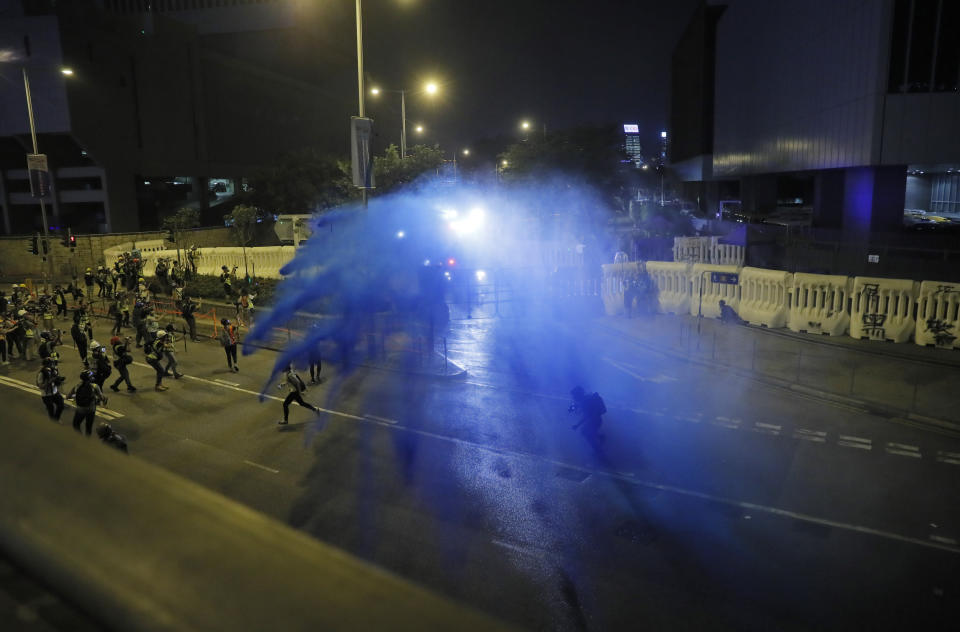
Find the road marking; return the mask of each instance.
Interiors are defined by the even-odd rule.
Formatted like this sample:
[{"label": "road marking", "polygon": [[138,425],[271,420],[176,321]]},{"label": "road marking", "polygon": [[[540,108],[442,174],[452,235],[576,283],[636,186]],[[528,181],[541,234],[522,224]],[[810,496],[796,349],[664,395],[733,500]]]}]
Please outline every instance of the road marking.
[{"label": "road marking", "polygon": [[[255,391],[235,386],[230,386],[229,384],[185,374],[184,379],[201,382],[220,387],[257,396],[259,398],[270,399],[276,401],[284,401],[284,398],[279,397],[267,394],[262,394]],[[316,406],[319,411],[355,420],[364,420],[364,417],[359,416],[347,413],[323,408]],[[153,368],[146,364],[138,362],[134,362],[135,365],[147,368]]]},{"label": "road marking", "polygon": [[[32,395],[39,396],[41,392],[39,388],[26,382],[6,376],[0,376],[0,383],[13,388],[19,389]],[[96,414],[110,420],[115,420],[124,417],[123,413],[100,406],[96,408]],[[76,408],[75,402],[64,399],[65,406]]]},{"label": "road marking", "polygon": [[872,450],[872,440],[870,439],[855,436],[845,435],[839,435],[838,445],[857,449],[868,450]]},{"label": "road marking", "polygon": [[676,417],[676,419],[689,422],[690,423],[700,423],[701,419],[701,416],[684,416],[680,417]]},{"label": "road marking", "polygon": [[544,557],[544,555],[524,547],[500,540],[495,539],[490,542],[497,546],[522,554],[534,557],[540,558]]},{"label": "road marking", "polygon": [[919,450],[919,447],[910,445],[891,442],[888,442],[886,449],[886,453],[915,458],[921,458],[921,454]]},{"label": "road marking", "polygon": [[770,424],[761,422],[755,422],[754,426],[751,430],[759,433],[773,435],[775,436],[780,434],[782,427],[779,425]]},{"label": "road marking", "polygon": [[825,443],[826,432],[799,428],[794,431],[793,436],[795,438],[821,443]]},{"label": "road marking", "polygon": [[958,543],[955,539],[931,534],[929,537],[930,540],[940,543],[954,546]]},{"label": "road marking", "polygon": [[937,454],[936,461],[956,465],[960,465],[960,453],[956,453],[943,451],[938,451]]},{"label": "road marking", "polygon": [[214,381],[215,381],[222,384],[233,387],[238,387],[240,383],[235,383],[229,382],[215,377]]},{"label": "road marking", "polygon": [[679,381],[679,378],[660,373],[652,377],[646,377],[635,372],[629,369],[633,369],[640,370],[628,364],[622,364],[604,356],[604,361],[642,382],[648,382],[660,384]]},{"label": "road marking", "polygon": [[243,463],[269,472],[274,474],[278,474],[280,470],[273,469],[257,463],[248,460],[244,460]]},{"label": "road marking", "polygon": [[710,422],[713,425],[730,429],[738,429],[742,420],[736,419],[730,419],[726,417],[722,416],[718,416]]},{"label": "road marking", "polygon": [[382,422],[393,425],[400,423],[396,420],[395,420],[370,414],[367,414],[363,417],[373,420]]}]

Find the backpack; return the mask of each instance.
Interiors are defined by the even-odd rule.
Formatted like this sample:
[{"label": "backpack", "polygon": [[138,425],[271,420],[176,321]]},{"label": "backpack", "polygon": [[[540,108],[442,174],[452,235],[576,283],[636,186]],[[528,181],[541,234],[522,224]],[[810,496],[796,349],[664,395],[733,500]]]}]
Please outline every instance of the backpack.
[{"label": "backpack", "polygon": [[94,397],[94,389],[92,383],[84,383],[79,386],[75,394],[75,402],[78,407],[87,407],[92,404]]}]

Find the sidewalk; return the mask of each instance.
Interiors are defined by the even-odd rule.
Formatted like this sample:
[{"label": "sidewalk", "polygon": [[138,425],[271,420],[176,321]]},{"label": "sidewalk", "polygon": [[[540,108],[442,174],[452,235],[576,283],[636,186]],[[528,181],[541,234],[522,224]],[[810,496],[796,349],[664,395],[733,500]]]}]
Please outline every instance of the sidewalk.
[{"label": "sidewalk", "polygon": [[868,410],[879,415],[904,418],[916,423],[960,432],[960,352],[922,347],[910,343],[900,344],[855,340],[847,336],[835,337],[812,335],[749,326],[725,325],[718,320],[705,318],[698,325],[696,316],[658,315],[627,319],[623,317],[601,317],[595,320],[597,327],[630,338],[642,346],[690,361],[717,367],[776,386]]}]

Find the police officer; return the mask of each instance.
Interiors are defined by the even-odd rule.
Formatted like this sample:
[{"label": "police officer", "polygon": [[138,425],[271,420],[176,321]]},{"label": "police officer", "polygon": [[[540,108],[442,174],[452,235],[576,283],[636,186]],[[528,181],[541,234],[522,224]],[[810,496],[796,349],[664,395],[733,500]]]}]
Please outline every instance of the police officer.
[{"label": "police officer", "polygon": [[130,352],[129,346],[130,336],[126,337],[122,340],[116,336],[111,339],[111,341],[114,357],[114,367],[118,369],[119,376],[115,382],[109,387],[115,392],[119,392],[119,385],[122,381],[126,383],[128,392],[136,392],[137,389],[134,387],[130,379],[128,365],[133,362],[133,358]]}]

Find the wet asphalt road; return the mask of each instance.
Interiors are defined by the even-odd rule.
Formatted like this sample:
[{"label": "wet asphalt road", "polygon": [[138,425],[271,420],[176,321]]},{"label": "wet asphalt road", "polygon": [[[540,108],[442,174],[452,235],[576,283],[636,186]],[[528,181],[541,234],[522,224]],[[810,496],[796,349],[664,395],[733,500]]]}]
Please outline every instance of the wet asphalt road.
[{"label": "wet asphalt road", "polygon": [[[593,331],[577,320],[522,325],[513,320],[455,320],[448,336],[449,356],[469,370],[467,379],[442,381],[360,366],[349,375],[325,365],[326,383],[308,390],[307,398],[328,411],[319,416],[294,406],[289,427],[277,427],[283,392],[268,384],[266,402],[257,399],[275,354],[266,350],[241,359],[240,373],[227,372],[221,349],[212,342],[193,345],[179,359],[187,375],[164,392],[113,393],[106,412],[137,456],[185,476],[428,587],[534,630],[674,629],[953,629],[960,607],[960,514],[955,503],[960,485],[960,440],[741,379],[724,371],[693,366],[646,351],[610,333]],[[594,450],[570,427],[576,419],[566,412],[569,388],[577,383],[602,393],[607,405],[602,449]],[[7,410],[29,422],[47,423],[37,395],[27,393],[35,371],[15,362],[0,370],[0,396]],[[148,386],[152,369],[137,363],[132,371],[137,387]],[[67,347],[64,372],[74,374],[80,363]]]}]

